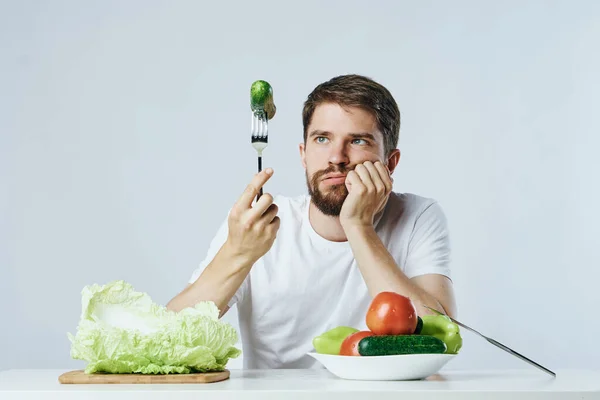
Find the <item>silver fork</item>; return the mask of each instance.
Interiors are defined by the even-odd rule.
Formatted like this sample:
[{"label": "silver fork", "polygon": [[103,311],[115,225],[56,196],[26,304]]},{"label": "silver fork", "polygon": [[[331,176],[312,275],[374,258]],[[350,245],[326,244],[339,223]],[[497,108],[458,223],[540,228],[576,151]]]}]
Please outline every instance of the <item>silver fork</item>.
[{"label": "silver fork", "polygon": [[554,372],[541,365],[499,342],[493,339],[482,334],[476,330],[437,310],[423,304],[422,305],[426,308],[440,315],[444,315],[450,319],[451,321],[464,328],[474,333],[483,338],[493,345],[534,366],[555,377],[556,375]]},{"label": "silver fork", "polygon": [[[265,111],[261,110],[262,111],[252,111],[251,128],[251,138],[252,146],[256,149],[258,157],[258,172],[262,172],[262,153],[268,144],[268,119]],[[257,202],[263,193],[262,186],[257,197]]]}]

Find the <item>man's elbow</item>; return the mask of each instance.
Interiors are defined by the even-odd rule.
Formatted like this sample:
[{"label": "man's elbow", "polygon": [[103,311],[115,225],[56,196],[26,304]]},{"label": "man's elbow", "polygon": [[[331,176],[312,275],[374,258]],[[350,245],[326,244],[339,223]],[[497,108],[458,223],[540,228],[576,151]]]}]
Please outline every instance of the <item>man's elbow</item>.
[{"label": "man's elbow", "polygon": [[456,303],[452,300],[448,300],[443,303],[438,300],[438,302],[440,305],[440,311],[452,318],[456,318],[457,316]]},{"label": "man's elbow", "polygon": [[172,298],[165,306],[167,310],[175,312],[178,312],[182,309],[177,305],[176,298]]}]

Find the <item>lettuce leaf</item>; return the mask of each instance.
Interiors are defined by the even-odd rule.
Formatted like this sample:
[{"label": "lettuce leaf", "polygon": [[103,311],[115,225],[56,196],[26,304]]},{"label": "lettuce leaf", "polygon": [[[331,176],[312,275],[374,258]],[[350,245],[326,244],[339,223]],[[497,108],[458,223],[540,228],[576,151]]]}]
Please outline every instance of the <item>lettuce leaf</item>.
[{"label": "lettuce leaf", "polygon": [[219,311],[214,302],[201,302],[194,307],[187,308],[176,313],[154,303],[146,293],[136,292],[131,285],[121,280],[112,282],[104,286],[96,285],[86,286],[82,291],[82,310],[76,335],[67,334],[71,344],[71,358],[88,361],[85,373],[128,373],[157,374],[207,372],[224,370],[229,359],[238,357],[241,353],[240,349],[234,347],[238,339],[237,331],[229,324],[218,319]]}]

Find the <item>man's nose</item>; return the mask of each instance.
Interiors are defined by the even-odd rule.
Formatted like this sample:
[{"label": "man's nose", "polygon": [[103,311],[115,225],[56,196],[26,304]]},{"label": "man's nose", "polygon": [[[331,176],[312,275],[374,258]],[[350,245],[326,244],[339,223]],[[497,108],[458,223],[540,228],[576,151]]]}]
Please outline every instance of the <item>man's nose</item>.
[{"label": "man's nose", "polygon": [[347,152],[347,148],[343,142],[339,142],[334,144],[330,147],[329,162],[331,164],[348,164],[349,160]]}]

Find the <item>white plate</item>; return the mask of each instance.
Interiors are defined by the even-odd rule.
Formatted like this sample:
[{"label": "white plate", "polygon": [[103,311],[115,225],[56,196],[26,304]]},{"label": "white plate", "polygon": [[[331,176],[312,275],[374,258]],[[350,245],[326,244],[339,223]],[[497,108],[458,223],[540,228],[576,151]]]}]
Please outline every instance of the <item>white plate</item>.
[{"label": "white plate", "polygon": [[414,380],[423,379],[436,373],[458,354],[421,354],[378,356],[345,356],[322,354],[312,352],[308,354],[323,364],[323,366],[335,375],[343,379],[360,380]]}]

